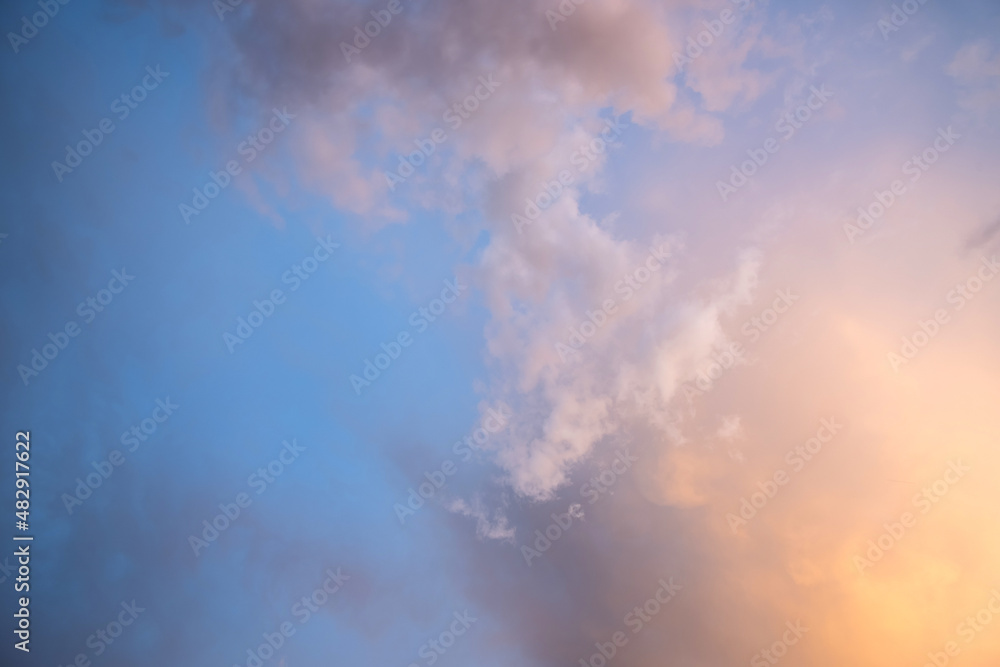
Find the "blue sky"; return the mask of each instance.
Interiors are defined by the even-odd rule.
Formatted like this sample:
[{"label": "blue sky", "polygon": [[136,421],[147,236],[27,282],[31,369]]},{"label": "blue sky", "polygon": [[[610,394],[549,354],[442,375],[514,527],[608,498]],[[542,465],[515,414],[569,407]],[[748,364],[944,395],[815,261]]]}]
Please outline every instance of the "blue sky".
[{"label": "blue sky", "polygon": [[[6,358],[13,369],[72,319],[83,331],[26,387],[14,370],[5,382],[5,422],[30,425],[34,444],[37,541],[33,573],[35,639],[30,664],[68,664],[80,651],[97,660],[85,641],[103,622],[113,621],[120,602],[134,599],[149,611],[100,659],[106,664],[126,664],[154,655],[164,663],[243,664],[245,651],[288,615],[294,601],[323,583],[325,569],[341,567],[351,582],[288,646],[288,664],[303,663],[335,642],[344,660],[405,661],[469,599],[445,579],[432,533],[402,530],[390,509],[406,481],[394,462],[393,441],[403,436],[407,449],[444,449],[475,419],[476,399],[467,389],[481,367],[479,346],[463,335],[482,326],[483,315],[470,303],[460,304],[416,342],[363,397],[356,396],[346,378],[377,352],[377,345],[405,328],[413,307],[437,293],[464,252],[411,226],[382,253],[358,253],[359,240],[342,214],[316,204],[296,213],[296,225],[275,230],[229,189],[187,227],[176,207],[238,141],[220,137],[204,124],[197,42],[186,36],[167,37],[147,15],[117,25],[96,16],[94,7],[69,5],[18,58],[3,65],[8,89],[24,89],[7,107],[8,121],[19,129],[6,135],[6,166],[7,248],[19,260],[5,263],[4,305],[24,326],[8,320]],[[249,474],[278,456],[282,441],[295,438],[307,451],[202,558],[194,558],[186,537],[246,487]],[[146,65],[161,66],[170,76],[61,184],[48,166],[81,131],[111,113],[109,102],[142,78]],[[221,336],[252,310],[253,301],[282,286],[282,274],[312,252],[319,229],[342,246],[246,343],[230,354]],[[70,517],[61,498],[119,443],[119,434],[151,415],[157,400],[168,397],[181,407]],[[136,279],[87,325],[76,312],[77,304],[95,293],[123,266]],[[397,617],[380,649],[364,640],[365,626]],[[408,264],[442,268],[398,284],[379,275],[405,272]],[[396,598],[390,608],[365,600],[376,591]],[[424,586],[435,595],[433,614],[421,599]],[[428,511],[420,520],[433,531],[435,517]],[[268,157],[281,164],[280,143]]]}]

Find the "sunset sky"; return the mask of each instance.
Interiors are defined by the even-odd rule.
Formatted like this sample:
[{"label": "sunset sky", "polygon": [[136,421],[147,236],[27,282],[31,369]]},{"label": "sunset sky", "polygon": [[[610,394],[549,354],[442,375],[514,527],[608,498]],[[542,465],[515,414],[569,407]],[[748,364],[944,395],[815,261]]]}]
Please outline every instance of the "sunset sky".
[{"label": "sunset sky", "polygon": [[3,5],[0,268],[4,496],[13,515],[15,432],[31,430],[31,653],[15,649],[15,547],[0,548],[2,665],[317,667],[321,665],[534,667],[997,666],[1000,658],[1000,6],[995,1],[537,0],[13,0]]}]

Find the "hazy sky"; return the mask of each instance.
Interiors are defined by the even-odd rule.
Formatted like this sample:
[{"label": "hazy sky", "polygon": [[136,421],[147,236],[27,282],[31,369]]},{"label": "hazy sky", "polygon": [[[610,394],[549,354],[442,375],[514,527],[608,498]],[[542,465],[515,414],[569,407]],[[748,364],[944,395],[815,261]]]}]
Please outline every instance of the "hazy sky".
[{"label": "hazy sky", "polygon": [[0,10],[5,40],[0,245],[5,493],[13,497],[14,433],[31,430],[31,655],[14,649],[14,546],[0,550],[3,664],[224,666],[413,665],[688,667],[746,665],[994,667],[1000,659],[1000,385],[1000,187],[1000,7],[994,1],[798,2],[667,0],[348,1],[16,0]]}]

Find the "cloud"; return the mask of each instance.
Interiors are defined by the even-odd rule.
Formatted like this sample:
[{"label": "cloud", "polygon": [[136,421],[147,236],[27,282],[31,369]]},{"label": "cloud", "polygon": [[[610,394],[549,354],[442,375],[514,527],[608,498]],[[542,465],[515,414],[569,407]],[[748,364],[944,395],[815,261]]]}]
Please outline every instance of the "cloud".
[{"label": "cloud", "polygon": [[[760,58],[792,63],[788,103],[833,49],[806,50],[802,45],[829,21],[829,11],[776,21],[775,29],[756,21],[695,63],[681,90],[672,54],[703,17],[726,3],[591,0],[552,29],[544,15],[555,3],[525,0],[412,4],[349,64],[339,44],[367,19],[368,5],[299,1],[245,4],[224,24],[234,49],[230,84],[244,95],[221,103],[285,104],[304,111],[294,148],[303,184],[375,228],[426,208],[446,216],[466,206],[482,212],[484,243],[470,272],[489,312],[484,334],[489,400],[503,400],[515,415],[490,448],[502,482],[483,474],[483,489],[448,504],[457,524],[476,528],[455,535],[472,564],[466,587],[511,630],[509,638],[540,664],[577,664],[622,626],[624,614],[654,593],[659,578],[677,575],[686,593],[620,657],[622,666],[659,664],[666,653],[679,664],[734,664],[747,661],[800,616],[812,630],[793,657],[799,664],[911,664],[898,647],[933,628],[947,628],[976,602],[971,585],[953,586],[964,567],[984,582],[997,555],[996,538],[961,526],[990,524],[996,494],[984,481],[929,520],[955,530],[917,532],[867,579],[850,569],[851,558],[914,493],[886,482],[902,468],[907,479],[932,481],[947,457],[970,453],[995,466],[995,344],[969,330],[996,331],[995,308],[965,312],[978,327],[948,329],[963,344],[936,345],[898,377],[882,362],[903,333],[912,331],[965,269],[953,254],[973,209],[940,185],[947,176],[936,169],[892,215],[909,215],[907,233],[859,248],[846,245],[834,220],[871,190],[841,174],[892,145],[894,126],[886,124],[859,156],[856,134],[819,135],[839,161],[830,168],[790,144],[768,169],[784,170],[776,193],[762,175],[754,184],[777,199],[784,236],[761,233],[756,204],[724,209],[682,189],[668,205],[704,227],[689,234],[713,245],[713,253],[690,253],[690,239],[667,221],[631,218],[620,198],[603,199],[610,162],[640,171],[618,153],[629,135],[666,142],[671,151],[687,144],[710,148],[726,137],[721,112],[739,113],[769,90],[776,72],[747,64]],[[569,505],[599,456],[627,437],[640,458],[633,483],[619,484],[528,569],[515,549]],[[706,391],[684,391],[739,335],[732,326],[788,276],[799,279],[809,300],[763,335],[759,345]],[[387,189],[383,172],[443,122],[443,111],[467,97],[482,75],[495,75],[502,87],[397,191]],[[831,414],[850,427],[758,510],[746,530],[734,535],[725,516],[792,466],[787,457]],[[994,110],[998,61],[989,45],[977,42],[964,46],[947,70],[963,88],[962,105],[985,114]],[[752,454],[740,465],[711,445],[740,435]],[[627,125],[620,137],[594,143],[615,120]],[[891,171],[876,173],[880,189],[899,175],[895,156]],[[939,588],[932,593],[918,585],[928,578]]]},{"label": "cloud", "polygon": [[[605,130],[601,119],[628,113],[629,121],[678,141],[715,144],[724,136],[719,120],[678,96],[674,59],[679,21],[693,21],[685,11],[699,5],[687,2],[655,3],[633,0],[585,3],[553,28],[546,18],[549,2],[521,0],[501,6],[483,1],[405,7],[370,43],[360,40],[348,63],[341,42],[352,43],[355,27],[370,19],[367,10],[352,3],[249,3],[225,22],[236,56],[232,80],[263,104],[287,104],[304,115],[296,130],[297,166],[307,187],[327,195],[335,206],[362,216],[370,228],[404,220],[408,208],[448,209],[470,189],[485,203],[490,240],[476,275],[493,314],[485,336],[489,353],[501,372],[493,381],[498,395],[537,401],[495,456],[516,492],[535,498],[548,498],[566,481],[569,468],[589,456],[595,443],[621,429],[622,396],[653,387],[661,410],[670,402],[679,384],[724,343],[717,317],[748,295],[748,263],[740,264],[731,292],[718,291],[706,300],[684,300],[668,290],[675,271],[666,265],[634,300],[615,293],[617,283],[642,268],[652,246],[674,243],[661,238],[636,241],[617,236],[580,210],[581,197],[600,190],[600,170],[615,145],[612,140],[580,171],[573,160]],[[718,54],[700,61],[701,74],[690,82],[712,113],[755,98],[765,86],[758,72],[741,70],[763,28],[757,25],[733,47],[719,45]],[[486,74],[501,84],[407,181],[390,192],[384,174],[421,139],[442,126],[443,112],[468,96]],[[566,364],[555,347],[585,316],[608,299],[618,299],[621,310],[583,352],[583,362]],[[575,180],[530,230],[516,230],[509,220],[564,170],[572,170]],[[629,353],[612,341],[631,338]],[[722,69],[732,85],[720,86]]]},{"label": "cloud", "polygon": [[[472,93],[479,76],[493,74],[503,86],[464,127],[452,132],[434,165],[421,170],[399,202],[421,202],[421,187],[459,191],[470,184],[461,178],[443,186],[427,172],[456,174],[454,166],[480,162],[495,176],[528,173],[566,138],[609,106],[617,116],[629,111],[633,122],[656,129],[676,140],[717,144],[723,135],[721,122],[678,95],[672,52],[681,46],[674,34],[691,19],[685,11],[698,3],[681,0],[663,3],[629,0],[584,3],[553,31],[544,14],[553,7],[543,0],[519,0],[499,6],[485,1],[416,5],[409,3],[348,63],[343,45],[353,45],[354,29],[372,20],[367,8],[352,2],[295,1],[280,3],[244,2],[221,23],[225,39],[213,35],[218,60],[212,66],[218,116],[235,115],[244,96],[257,100],[263,110],[283,104],[304,114],[296,132],[303,182],[326,195],[339,207],[386,222],[400,221],[401,209],[389,204],[384,172],[394,166],[398,155],[413,151],[413,141],[442,126],[442,112]],[[761,92],[760,73],[740,70],[755,42],[750,38],[699,62],[714,68],[695,84],[711,111],[726,110],[737,98],[748,102]],[[443,192],[422,202],[438,208],[447,198]],[[721,83],[720,66],[729,82],[724,88],[708,89]],[[188,2],[163,3],[173,9],[188,7]],[[218,86],[232,90],[222,95]]]},{"label": "cloud", "polygon": [[512,541],[515,535],[514,529],[510,526],[507,518],[502,513],[500,508],[495,509],[491,517],[480,501],[475,500],[470,503],[460,499],[453,499],[446,506],[449,511],[466,517],[470,517],[476,519],[476,535],[481,539],[486,539],[506,541]]},{"label": "cloud", "polygon": [[1000,108],[1000,53],[995,54],[994,46],[985,40],[977,40],[966,44],[959,50],[947,68],[947,72],[963,89],[959,99],[962,106],[981,116]]},{"label": "cloud", "polygon": [[739,415],[727,415],[722,421],[717,432],[717,436],[724,441],[732,441],[740,437],[741,431],[741,421]]}]

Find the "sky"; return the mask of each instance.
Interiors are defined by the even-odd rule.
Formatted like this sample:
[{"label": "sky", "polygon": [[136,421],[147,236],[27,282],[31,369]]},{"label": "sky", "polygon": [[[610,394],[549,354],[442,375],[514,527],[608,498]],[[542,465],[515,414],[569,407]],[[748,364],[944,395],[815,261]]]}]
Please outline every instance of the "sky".
[{"label": "sky", "polygon": [[[6,52],[1,55],[0,391],[7,546],[0,549],[2,665],[310,667],[329,664],[632,667],[745,665],[989,667],[1000,659],[1000,411],[1000,261],[1000,5],[984,0],[886,2],[723,0],[377,0],[368,4],[346,0],[10,0],[0,10]],[[18,506],[17,478],[31,497]]]}]

